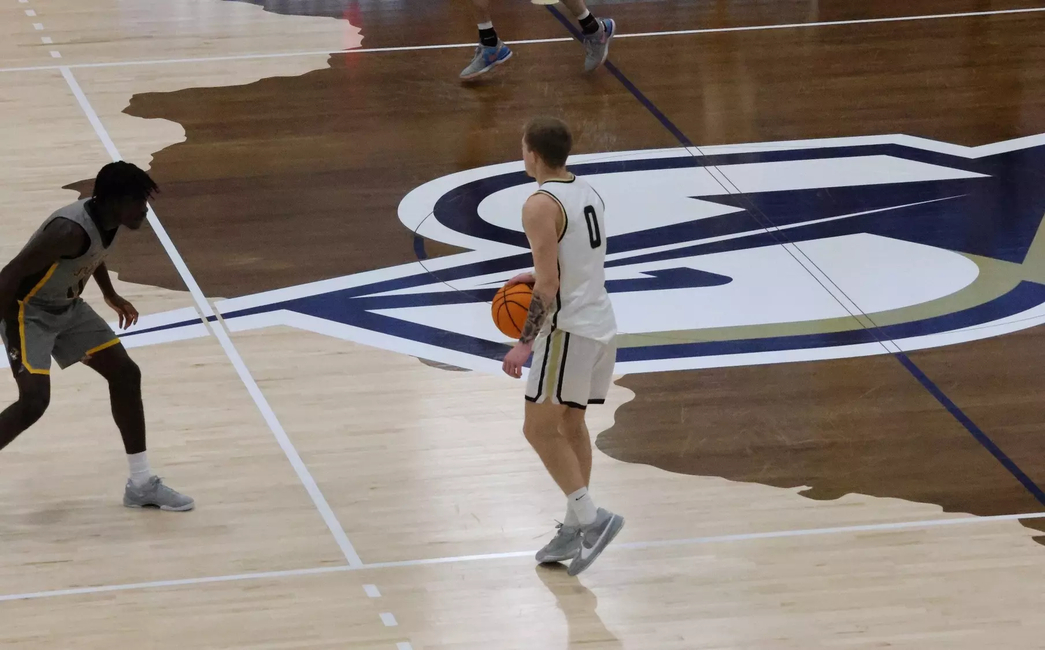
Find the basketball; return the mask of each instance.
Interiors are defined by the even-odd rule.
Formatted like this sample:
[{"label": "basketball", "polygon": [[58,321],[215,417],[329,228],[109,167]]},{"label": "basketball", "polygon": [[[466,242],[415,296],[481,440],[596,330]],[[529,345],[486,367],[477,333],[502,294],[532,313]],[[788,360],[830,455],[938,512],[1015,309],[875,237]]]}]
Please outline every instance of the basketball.
[{"label": "basketball", "polygon": [[520,337],[525,324],[532,296],[532,290],[530,286],[523,284],[518,284],[510,287],[505,286],[498,290],[494,297],[492,305],[492,315],[495,325],[502,333],[511,338],[516,339]]}]

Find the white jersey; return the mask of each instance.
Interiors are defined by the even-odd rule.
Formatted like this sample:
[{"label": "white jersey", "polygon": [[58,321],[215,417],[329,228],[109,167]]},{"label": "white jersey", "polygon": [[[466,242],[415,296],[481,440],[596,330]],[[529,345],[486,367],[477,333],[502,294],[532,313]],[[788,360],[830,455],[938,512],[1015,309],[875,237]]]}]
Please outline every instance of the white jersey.
[{"label": "white jersey", "polygon": [[546,327],[609,344],[616,336],[616,323],[611,301],[605,286],[605,261],[607,236],[604,219],[605,207],[603,200],[587,182],[574,176],[572,180],[550,180],[541,185],[538,192],[552,197],[561,206],[565,219],[565,227],[558,242],[559,288],[555,308]]}]

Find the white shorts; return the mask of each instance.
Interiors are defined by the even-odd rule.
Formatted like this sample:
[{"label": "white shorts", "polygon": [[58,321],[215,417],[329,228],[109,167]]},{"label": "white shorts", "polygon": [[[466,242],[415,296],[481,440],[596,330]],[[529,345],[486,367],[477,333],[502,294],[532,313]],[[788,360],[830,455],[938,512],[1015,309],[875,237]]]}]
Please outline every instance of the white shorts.
[{"label": "white shorts", "polygon": [[540,335],[534,343],[533,359],[527,381],[526,398],[530,402],[559,404],[584,410],[588,404],[604,404],[612,381],[616,354],[616,343],[606,344],[559,330]]}]

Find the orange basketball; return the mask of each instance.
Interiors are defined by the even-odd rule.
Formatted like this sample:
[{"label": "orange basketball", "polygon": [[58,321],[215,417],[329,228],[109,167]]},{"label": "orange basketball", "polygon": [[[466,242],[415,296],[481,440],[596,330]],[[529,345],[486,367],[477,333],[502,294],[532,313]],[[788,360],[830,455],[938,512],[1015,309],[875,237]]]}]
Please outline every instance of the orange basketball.
[{"label": "orange basketball", "polygon": [[492,305],[492,315],[494,323],[501,332],[510,338],[517,339],[521,336],[522,330],[525,324],[532,296],[532,290],[530,286],[523,284],[518,284],[510,287],[506,286],[501,288],[494,297]]}]

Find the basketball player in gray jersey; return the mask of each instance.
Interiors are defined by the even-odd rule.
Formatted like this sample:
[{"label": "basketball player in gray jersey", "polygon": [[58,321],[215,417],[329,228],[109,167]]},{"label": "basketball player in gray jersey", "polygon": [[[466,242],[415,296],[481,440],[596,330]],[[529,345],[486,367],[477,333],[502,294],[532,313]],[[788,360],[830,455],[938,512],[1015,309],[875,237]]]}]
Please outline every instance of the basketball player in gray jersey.
[{"label": "basketball player in gray jersey", "polygon": [[130,476],[125,487],[124,505],[130,507],[154,506],[169,511],[192,510],[195,501],[167,487],[150,469],[146,453],[146,435],[141,390],[141,372],[108,324],[79,296],[92,276],[98,284],[108,305],[117,312],[121,329],[137,323],[138,313],[130,303],[115,293],[104,262],[120,226],[138,230],[146,216],[148,198],[158,189],[146,172],[124,161],[103,166],[96,179],[93,196],[60,209],[46,220],[16,257],[0,271],[0,333],[18,388],[18,400],[0,413],[0,450],[41,418],[50,401],[50,370],[52,357],[62,369],[81,361],[108,381],[113,417],[121,434],[130,466]]},{"label": "basketball player in gray jersey", "polygon": [[524,434],[567,499],[567,514],[555,537],[536,554],[537,562],[548,563],[571,560],[568,573],[575,576],[591,565],[624,526],[623,517],[596,506],[589,491],[592,463],[592,449],[584,413],[589,404],[603,404],[611,385],[616,353],[616,321],[605,283],[606,232],[603,200],[588,183],[568,172],[565,165],[573,143],[568,126],[555,118],[537,118],[526,126],[522,144],[526,173],[537,180],[540,188],[523,205],[522,224],[532,250],[535,271],[514,277],[509,284],[529,284],[534,288],[528,315],[519,341],[505,357],[503,368],[508,375],[518,378],[527,359],[533,356],[525,396]]}]

